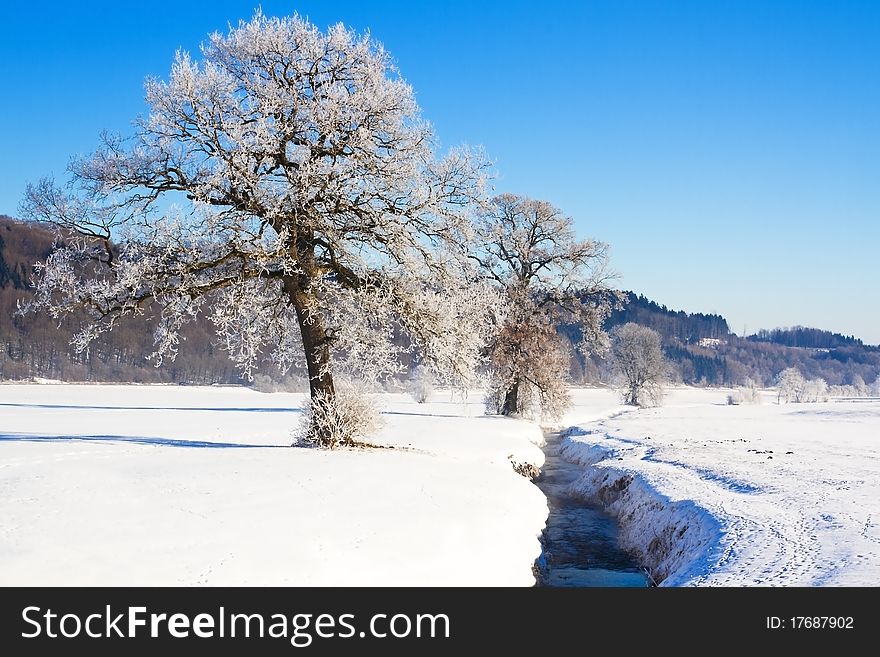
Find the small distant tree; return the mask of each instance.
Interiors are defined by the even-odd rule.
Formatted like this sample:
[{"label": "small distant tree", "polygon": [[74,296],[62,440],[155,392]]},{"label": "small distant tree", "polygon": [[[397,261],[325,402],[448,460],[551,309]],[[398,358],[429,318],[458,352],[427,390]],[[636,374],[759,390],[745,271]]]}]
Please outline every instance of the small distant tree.
[{"label": "small distant tree", "polygon": [[788,368],[779,373],[777,380],[777,395],[778,403],[787,402],[800,403],[828,401],[829,393],[833,393],[825,380],[820,377],[808,380],[795,368]]},{"label": "small distant tree", "polygon": [[829,388],[829,396],[834,397],[855,397],[855,392],[854,388],[850,385],[842,385],[838,384],[836,385],[831,385]]},{"label": "small distant tree", "polygon": [[854,391],[854,396],[861,397],[869,396],[869,389],[864,380],[862,376],[858,374],[854,374],[851,381],[851,385]]},{"label": "small distant tree", "polygon": [[870,394],[875,397],[880,397],[880,375],[878,375],[875,380],[871,387]]},{"label": "small distant tree", "polygon": [[181,327],[204,313],[214,322],[220,343],[249,378],[259,358],[269,356],[284,372],[295,363],[305,364],[310,387],[307,439],[325,446],[343,445],[362,432],[350,416],[357,407],[348,397],[338,410],[334,375],[340,371],[369,380],[399,372],[401,345],[391,337],[401,330],[438,375],[465,385],[476,370],[487,335],[486,309],[495,304],[451,254],[450,246],[468,238],[473,203],[481,197],[484,162],[463,150],[437,159],[431,127],[421,119],[411,87],[401,79],[381,45],[338,24],[324,33],[302,18],[267,18],[258,12],[252,20],[212,36],[202,49],[202,62],[178,52],[168,81],[147,80],[148,117],[138,120],[130,140],[107,135],[97,153],[71,163],[71,184],[59,187],[49,179],[28,187],[23,210],[28,217],[54,223],[63,230],[58,248],[40,265],[32,309],[46,310],[55,318],[84,307],[93,319],[73,341],[79,351],[125,316],[156,312],[155,362],[175,358]]},{"label": "small distant tree", "polygon": [[758,386],[752,379],[747,377],[745,383],[727,396],[727,401],[728,405],[761,404],[761,399],[760,390]]},{"label": "small distant tree", "polygon": [[589,239],[577,239],[571,218],[549,203],[511,194],[503,194],[493,198],[487,209],[477,220],[477,244],[468,252],[487,279],[500,290],[504,299],[504,317],[490,343],[489,356],[491,379],[486,401],[488,412],[532,417],[552,421],[560,416],[569,403],[566,381],[569,371],[570,354],[567,343],[556,332],[561,324],[575,325],[581,332],[582,338],[577,348],[585,355],[604,348],[608,340],[602,326],[613,305],[618,302],[618,293],[609,287],[607,244]]},{"label": "small distant tree", "polygon": [[421,364],[415,367],[409,379],[406,383],[406,390],[415,401],[421,404],[429,401],[434,391],[433,379],[433,375],[429,368]]},{"label": "small distant tree", "polygon": [[829,391],[829,387],[826,381],[821,378],[808,380],[804,383],[802,397],[797,401],[808,402],[821,402],[828,401]]},{"label": "small distant tree", "polygon": [[633,323],[628,323],[617,327],[611,333],[611,358],[613,370],[617,377],[620,391],[625,404],[643,407],[660,405],[664,392],[664,385],[668,378],[669,365],[663,354],[660,335],[652,329]]},{"label": "small distant tree", "polygon": [[787,402],[799,402],[803,396],[806,382],[801,372],[794,367],[783,369],[777,377],[777,399],[778,403]]}]

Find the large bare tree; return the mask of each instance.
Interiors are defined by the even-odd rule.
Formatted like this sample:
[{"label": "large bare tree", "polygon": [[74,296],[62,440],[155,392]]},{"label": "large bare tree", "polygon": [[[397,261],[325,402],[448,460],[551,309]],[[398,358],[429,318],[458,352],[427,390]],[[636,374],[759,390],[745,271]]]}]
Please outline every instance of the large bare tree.
[{"label": "large bare tree", "polygon": [[487,401],[491,411],[507,415],[527,415],[552,420],[558,418],[569,402],[566,384],[569,356],[566,342],[556,332],[561,323],[576,325],[583,336],[578,347],[585,353],[604,348],[608,339],[602,326],[612,307],[619,302],[619,294],[610,287],[607,245],[599,241],[576,238],[572,219],[550,203],[511,194],[503,194],[494,198],[477,222],[478,243],[471,255],[487,278],[500,290],[505,301],[505,320],[498,328],[490,347],[492,380]]},{"label": "large bare tree", "polygon": [[[95,154],[72,162],[70,183],[62,187],[47,179],[28,187],[22,209],[31,218],[52,222],[65,230],[58,248],[40,268],[34,307],[57,316],[75,307],[88,307],[95,321],[74,340],[80,350],[124,316],[160,307],[155,358],[174,357],[181,327],[200,313],[208,313],[235,362],[249,375],[258,358],[268,353],[283,369],[302,359],[308,372],[312,403],[331,410],[335,398],[334,369],[350,367],[360,376],[379,376],[399,367],[400,342],[391,335],[402,329],[442,378],[462,380],[475,368],[485,331],[481,326],[486,301],[445,251],[447,241],[466,237],[470,204],[480,195],[483,162],[463,149],[438,160],[431,127],[420,118],[411,87],[400,78],[380,44],[337,25],[324,33],[300,17],[268,18],[259,13],[223,34],[214,33],[203,46],[200,61],[178,52],[168,81],[151,79],[145,84],[149,115],[136,121],[132,138],[105,137]],[[316,421],[311,438],[326,444],[335,444]]]}]

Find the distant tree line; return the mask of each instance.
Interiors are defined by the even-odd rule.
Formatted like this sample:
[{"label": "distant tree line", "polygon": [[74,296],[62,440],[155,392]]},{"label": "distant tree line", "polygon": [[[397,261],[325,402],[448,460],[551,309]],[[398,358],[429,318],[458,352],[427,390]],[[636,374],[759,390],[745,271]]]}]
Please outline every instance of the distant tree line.
[{"label": "distant tree line", "polygon": [[716,314],[690,313],[682,311],[674,311],[649,299],[642,295],[637,295],[633,292],[626,292],[626,304],[611,313],[607,324],[609,328],[628,323],[635,323],[655,330],[669,341],[674,340],[684,344],[694,343],[703,338],[725,338],[731,333],[725,317]]},{"label": "distant tree line", "polygon": [[[661,335],[664,353],[671,364],[673,379],[689,385],[736,386],[774,386],[782,370],[795,367],[808,380],[820,379],[826,381],[834,394],[841,393],[860,381],[874,381],[880,373],[880,347],[864,345],[861,340],[823,330],[800,327],[762,331],[746,338],[732,334],[725,318],[717,314],[690,313],[670,309],[633,292],[625,292],[626,304],[612,312],[606,324],[608,330],[630,322],[654,329]],[[597,355],[585,360],[575,355],[572,360],[571,375],[574,381],[586,383],[597,380],[610,380],[612,374],[609,362]],[[571,326],[560,329],[573,343],[579,339],[577,329]]]},{"label": "distant tree line", "polygon": [[765,342],[792,347],[819,349],[829,349],[852,346],[862,346],[862,341],[854,337],[819,329],[800,326],[789,328],[779,328],[770,330],[762,329],[755,334],[748,336],[748,340],[756,342]]},{"label": "distant tree line", "polygon": [[804,377],[798,369],[793,367],[783,370],[778,376],[776,382],[778,403],[786,403],[819,402],[828,401],[829,397],[838,397],[855,398],[873,396],[880,396],[880,375],[870,386],[857,374],[852,377],[852,382],[844,385],[835,385],[829,386],[823,378],[809,379]]},{"label": "distant tree line", "polygon": [[[77,355],[68,342],[88,319],[73,311],[58,324],[43,314],[16,315],[17,300],[29,298],[33,265],[50,253],[54,234],[34,223],[21,223],[0,214],[0,379],[17,380],[39,377],[73,381],[118,381],[210,384],[246,382],[218,343],[213,329],[204,318],[186,326],[178,358],[157,368],[146,358],[153,350],[152,324],[139,318],[127,318],[119,328],[103,335],[85,352]],[[834,395],[860,390],[860,382],[874,382],[880,374],[880,349],[850,336],[801,327],[764,331],[744,339],[730,333],[727,321],[720,315],[675,311],[635,293],[626,291],[624,306],[612,311],[604,326],[609,331],[630,321],[652,329],[661,335],[663,351],[671,366],[671,379],[692,385],[773,386],[782,370],[795,367],[807,380],[823,379]],[[568,367],[560,376],[580,385],[613,380],[611,361],[599,353],[586,356],[574,347],[583,339],[579,328],[564,324],[558,331],[565,340]],[[269,386],[279,378],[267,355],[258,367],[259,379]],[[705,338],[719,341],[706,347],[699,342]]]}]

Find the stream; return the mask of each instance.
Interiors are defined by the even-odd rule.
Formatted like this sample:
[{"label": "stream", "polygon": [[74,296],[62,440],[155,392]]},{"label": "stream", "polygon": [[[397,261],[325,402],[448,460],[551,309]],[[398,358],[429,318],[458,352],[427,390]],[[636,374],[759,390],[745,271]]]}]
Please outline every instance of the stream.
[{"label": "stream", "polygon": [[544,450],[546,459],[540,475],[534,481],[547,498],[550,511],[546,527],[541,537],[542,553],[536,563],[537,586],[562,587],[644,587],[648,585],[646,575],[631,555],[621,549],[618,543],[618,527],[616,521],[600,509],[568,493],[570,485],[583,474],[582,468],[561,458],[559,450],[562,439],[558,433],[546,433]]}]

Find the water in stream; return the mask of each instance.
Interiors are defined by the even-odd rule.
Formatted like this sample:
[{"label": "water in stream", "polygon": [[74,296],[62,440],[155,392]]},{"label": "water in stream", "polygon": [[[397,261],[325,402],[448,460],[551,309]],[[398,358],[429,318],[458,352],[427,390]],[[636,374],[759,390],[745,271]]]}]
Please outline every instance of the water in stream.
[{"label": "water in stream", "polygon": [[560,435],[548,433],[544,450],[546,459],[541,474],[534,482],[547,497],[550,511],[547,526],[541,539],[543,550],[537,564],[538,586],[567,587],[647,587],[647,579],[637,562],[618,546],[618,526],[614,519],[582,500],[568,494],[569,485],[583,473],[581,467],[564,460],[559,455]]}]

